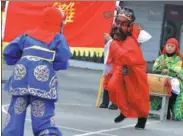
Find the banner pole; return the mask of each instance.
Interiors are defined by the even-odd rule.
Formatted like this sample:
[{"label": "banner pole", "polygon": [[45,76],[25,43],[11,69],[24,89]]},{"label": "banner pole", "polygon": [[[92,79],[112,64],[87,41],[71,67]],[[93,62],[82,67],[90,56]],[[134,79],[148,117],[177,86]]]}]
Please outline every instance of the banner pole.
[{"label": "banner pole", "polygon": [[103,73],[100,80],[100,82],[98,90],[96,103],[96,107],[99,108],[101,97],[102,92],[103,88],[102,86],[103,84]]}]

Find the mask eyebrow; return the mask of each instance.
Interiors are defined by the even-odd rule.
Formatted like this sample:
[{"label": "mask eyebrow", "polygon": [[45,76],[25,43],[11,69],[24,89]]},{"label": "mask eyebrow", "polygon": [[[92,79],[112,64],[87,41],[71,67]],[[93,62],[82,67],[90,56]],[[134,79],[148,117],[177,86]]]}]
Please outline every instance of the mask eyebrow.
[{"label": "mask eyebrow", "polygon": [[115,21],[117,23],[128,23],[129,21],[128,20],[124,21],[119,20],[121,19],[116,18]]}]

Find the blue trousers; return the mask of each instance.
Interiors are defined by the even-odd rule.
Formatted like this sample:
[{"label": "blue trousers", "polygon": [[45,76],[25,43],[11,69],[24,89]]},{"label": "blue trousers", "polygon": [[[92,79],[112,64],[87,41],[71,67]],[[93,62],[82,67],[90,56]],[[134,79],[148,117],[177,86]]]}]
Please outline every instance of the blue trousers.
[{"label": "blue trousers", "polygon": [[43,99],[38,97],[30,96],[12,96],[10,105],[8,111],[5,124],[2,132],[2,136],[24,136],[24,126],[26,115],[26,110],[29,105],[31,106],[31,113],[32,127],[34,135],[35,136],[62,136],[61,132],[55,127],[55,123],[53,118],[54,116],[55,105],[53,104],[56,103],[52,100]]}]

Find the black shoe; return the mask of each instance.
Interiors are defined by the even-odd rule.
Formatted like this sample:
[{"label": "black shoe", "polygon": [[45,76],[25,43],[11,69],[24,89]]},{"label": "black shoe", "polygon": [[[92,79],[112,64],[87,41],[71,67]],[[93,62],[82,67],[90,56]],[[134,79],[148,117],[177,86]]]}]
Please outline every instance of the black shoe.
[{"label": "black shoe", "polygon": [[111,104],[109,107],[110,110],[117,110],[118,108],[115,104]]},{"label": "black shoe", "polygon": [[114,122],[117,123],[121,122],[122,121],[126,118],[121,112],[120,115],[115,118]]},{"label": "black shoe", "polygon": [[146,125],[147,118],[138,118],[138,121],[135,127],[137,129],[145,129],[145,125]]},{"label": "black shoe", "polygon": [[106,104],[102,103],[100,106],[100,108],[108,108],[108,104]]}]

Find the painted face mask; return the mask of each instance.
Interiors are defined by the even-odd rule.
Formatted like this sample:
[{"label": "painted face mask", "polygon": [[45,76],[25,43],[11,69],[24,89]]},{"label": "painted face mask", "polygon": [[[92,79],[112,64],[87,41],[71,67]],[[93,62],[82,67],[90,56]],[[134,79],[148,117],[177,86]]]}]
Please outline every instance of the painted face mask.
[{"label": "painted face mask", "polygon": [[135,18],[133,11],[133,10],[127,7],[125,7],[121,9],[118,14],[116,18],[111,32],[111,36],[115,39],[120,40],[124,40],[129,34],[129,28],[130,28],[132,23],[134,22]]}]

